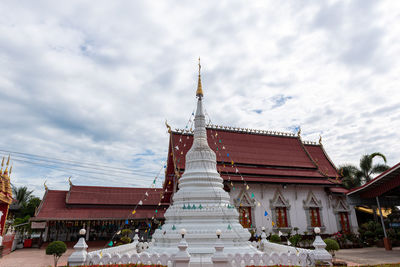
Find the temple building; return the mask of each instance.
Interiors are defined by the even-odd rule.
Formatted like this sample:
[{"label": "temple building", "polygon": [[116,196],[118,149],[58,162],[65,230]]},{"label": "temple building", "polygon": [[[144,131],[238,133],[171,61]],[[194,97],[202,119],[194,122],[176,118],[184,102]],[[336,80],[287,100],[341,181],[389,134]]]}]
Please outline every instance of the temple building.
[{"label": "temple building", "polygon": [[[342,185],[340,175],[324,149],[321,139],[316,143],[302,140],[300,130],[297,134],[213,125],[202,125],[201,130],[206,138],[202,137],[216,156],[216,173],[206,171],[210,183],[216,183],[214,179],[220,180],[225,191],[229,193],[229,208],[236,208],[239,214],[240,229],[246,228],[256,235],[261,233],[261,228],[265,227],[269,233],[296,231],[300,233],[312,233],[313,227],[320,227],[322,233],[331,234],[338,232],[352,232],[358,229],[354,208],[348,204],[345,195],[348,191]],[[42,202],[32,220],[44,230],[44,241],[58,240],[75,241],[78,230],[83,226],[87,228],[86,240],[109,240],[121,227],[139,228],[143,235],[150,237],[154,230],[160,227],[164,219],[164,213],[175,198],[179,207],[185,203],[184,192],[179,193],[179,184],[181,177],[185,172],[186,156],[192,146],[195,132],[190,129],[173,131],[166,122],[169,134],[169,147],[163,188],[125,188],[90,186],[78,186],[71,183],[68,191],[46,189]],[[197,94],[199,98],[198,109],[203,95],[199,73]],[[182,206],[187,210],[201,208],[202,204],[195,201],[194,205]],[[173,223],[179,215],[168,215]],[[182,178],[185,183],[191,186],[190,178]],[[161,240],[160,231],[154,236]],[[207,177],[202,177],[203,181],[207,181]],[[199,112],[197,119],[202,116]],[[188,172],[193,174],[195,169]]]},{"label": "temple building", "polygon": [[[265,227],[272,232],[283,231],[292,231],[296,227],[301,234],[306,231],[311,232],[312,228],[318,226],[325,233],[331,234],[340,231],[347,232],[357,230],[357,224],[354,209],[347,204],[345,193],[349,191],[342,186],[339,173],[327,154],[320,139],[319,143],[302,141],[300,133],[296,135],[291,133],[274,132],[212,125],[207,125],[207,134],[210,146],[217,156],[217,169],[224,181],[225,190],[230,193],[231,201],[239,211],[241,224],[247,228],[260,232],[261,227]],[[176,186],[180,176],[184,172],[185,156],[193,141],[193,135],[191,131],[179,130],[172,131],[169,127],[170,140],[166,178],[164,188],[168,190],[167,197],[176,191]]]},{"label": "temple building", "polygon": [[86,228],[86,239],[89,241],[105,241],[110,240],[117,231],[122,227],[134,229],[140,229],[142,236],[150,236],[153,231],[162,223],[164,212],[168,204],[163,201],[163,190],[160,188],[134,188],[112,187],[88,186],[78,186],[71,183],[69,190],[53,190],[49,189],[45,185],[45,192],[42,201],[37,210],[34,218],[31,218],[32,224],[32,228],[42,230],[42,241],[53,241],[57,240],[66,241],[76,241],[78,238],[77,234],[81,228]]}]

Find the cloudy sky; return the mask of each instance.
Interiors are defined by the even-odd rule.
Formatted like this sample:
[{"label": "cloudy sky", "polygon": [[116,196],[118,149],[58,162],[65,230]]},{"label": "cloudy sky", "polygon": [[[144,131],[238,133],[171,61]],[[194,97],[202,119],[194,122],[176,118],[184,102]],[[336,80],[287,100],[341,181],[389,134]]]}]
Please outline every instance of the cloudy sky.
[{"label": "cloudy sky", "polygon": [[163,165],[167,155],[168,137],[164,124],[165,118],[175,128],[184,128],[195,106],[195,92],[197,80],[197,57],[202,57],[202,77],[206,109],[213,123],[240,127],[293,132],[301,125],[303,139],[316,141],[321,134],[324,146],[335,164],[357,163],[362,154],[379,151],[387,156],[389,166],[400,161],[400,60],[400,1],[111,1],[0,1],[0,154],[7,155],[11,151],[13,166],[12,182],[18,186],[26,185],[42,197],[45,178],[50,189],[67,189],[69,175],[76,185],[149,186],[159,171],[158,186],[162,181]]}]

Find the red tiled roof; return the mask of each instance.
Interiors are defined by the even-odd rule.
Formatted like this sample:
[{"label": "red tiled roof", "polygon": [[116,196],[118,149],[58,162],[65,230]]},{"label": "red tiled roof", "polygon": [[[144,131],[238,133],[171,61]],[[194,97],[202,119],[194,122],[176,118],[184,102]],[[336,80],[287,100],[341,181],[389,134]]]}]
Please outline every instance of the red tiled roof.
[{"label": "red tiled roof", "polygon": [[349,192],[349,190],[345,188],[341,187],[330,187],[329,190],[334,193],[340,193],[347,194],[345,193]]},{"label": "red tiled roof", "polygon": [[[295,184],[299,183],[306,184],[312,184],[329,185],[333,185],[333,183],[327,179],[318,179],[304,178],[298,179],[300,178],[280,177],[276,177],[254,176],[243,176],[244,180],[247,182],[259,182],[276,183]],[[235,176],[229,175],[231,181],[242,181],[241,177],[239,176]],[[225,180],[229,180],[228,175],[226,175],[222,174],[221,177]]]},{"label": "red tiled roof", "polygon": [[347,194],[349,196],[355,194],[361,194],[365,198],[370,198],[378,196],[400,185],[400,162],[380,174],[376,177],[365,184],[359,187],[351,189]]},{"label": "red tiled roof", "polygon": [[[322,146],[318,145],[305,145],[298,137],[266,134],[252,133],[228,130],[207,128],[208,141],[209,145],[216,153],[218,163],[217,168],[223,173],[235,173],[235,168],[238,168],[241,174],[274,176],[306,178],[336,178],[338,174],[335,167],[325,152]],[[193,142],[193,135],[176,132],[171,132],[170,154],[172,146],[177,166],[182,171],[185,167],[185,157]],[[169,155],[167,173],[173,175],[173,163],[171,155]],[[235,165],[233,169],[231,163],[232,159]]]},{"label": "red tiled roof", "polygon": [[[157,219],[163,217],[165,210],[164,211],[165,206],[138,206],[135,215],[131,214],[137,203],[137,201],[131,203],[131,205],[121,206],[107,206],[95,204],[96,205],[74,205],[70,206],[66,204],[66,198],[69,191],[53,190],[48,190],[45,194],[39,209],[35,217],[31,219],[32,221],[53,220],[97,220],[120,219],[133,219],[150,218],[154,215]],[[131,190],[135,190],[135,188],[130,188]],[[156,208],[158,212],[155,213]],[[111,190],[113,188],[107,188]]]},{"label": "red tiled roof", "polygon": [[237,168],[239,173],[243,175],[249,174],[254,175],[258,175],[281,176],[302,177],[325,178],[317,169],[295,169],[281,168],[277,168],[258,166],[236,166],[232,167],[230,164],[226,164],[225,167],[221,164],[218,164],[217,167],[218,171],[224,173],[235,173]]},{"label": "red tiled roof", "polygon": [[[66,202],[68,204],[86,204],[109,205],[130,205],[137,204],[141,199],[144,205],[158,205],[161,199],[161,193],[164,191],[160,188],[153,189],[149,188],[137,188],[115,187],[87,186],[80,186],[72,185],[67,195]],[[148,192],[148,196],[145,201],[145,193]]]},{"label": "red tiled roof", "polygon": [[304,146],[309,153],[312,158],[317,165],[320,171],[326,175],[330,177],[334,177],[339,176],[339,175],[336,169],[333,164],[328,157],[323,148],[321,145],[311,145],[305,144]]},{"label": "red tiled roof", "polygon": [[[217,161],[224,162],[231,162],[232,159],[235,163],[245,164],[288,167],[311,168],[316,168],[302,147],[301,141],[297,137],[246,133],[231,131],[211,129],[208,127],[207,132],[209,146],[217,153]],[[191,146],[193,141],[193,135],[182,135],[173,131],[172,136],[174,151],[177,156],[180,156],[178,164],[179,168],[183,169],[185,165],[185,159],[183,157]],[[175,150],[177,145],[180,150]],[[229,158],[227,155],[229,152]]]}]

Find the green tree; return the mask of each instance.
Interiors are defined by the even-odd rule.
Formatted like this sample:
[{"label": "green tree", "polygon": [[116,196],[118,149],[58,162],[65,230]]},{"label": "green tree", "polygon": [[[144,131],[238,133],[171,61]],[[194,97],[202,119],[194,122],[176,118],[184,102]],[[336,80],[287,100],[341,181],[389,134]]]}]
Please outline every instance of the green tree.
[{"label": "green tree", "polygon": [[67,248],[65,243],[61,241],[52,241],[46,248],[46,254],[49,255],[53,255],[54,257],[54,266],[57,267],[57,263],[62,254],[66,252]]},{"label": "green tree", "polygon": [[326,246],[325,250],[326,249],[329,253],[330,252],[333,257],[335,256],[335,251],[339,250],[340,248],[338,242],[336,240],[329,238],[322,240],[325,242]]},{"label": "green tree", "polygon": [[37,197],[31,197],[25,205],[21,207],[21,216],[24,217],[27,215],[28,215],[31,217],[33,217],[35,213],[36,208],[40,205],[41,199]]},{"label": "green tree", "polygon": [[384,164],[376,163],[378,164],[373,164],[373,160],[375,157],[379,157],[383,159],[384,163],[386,163],[386,157],[382,154],[376,151],[375,153],[363,155],[360,160],[359,167],[349,164],[339,166],[339,173],[343,176],[342,183],[346,188],[351,189],[359,186],[370,181],[373,177],[374,174],[378,174],[383,172],[390,168],[388,165]]},{"label": "green tree", "polygon": [[12,186],[13,198],[17,200],[18,204],[22,206],[26,205],[31,197],[32,197],[33,190],[29,191],[27,187],[25,186],[17,187],[13,185]]}]

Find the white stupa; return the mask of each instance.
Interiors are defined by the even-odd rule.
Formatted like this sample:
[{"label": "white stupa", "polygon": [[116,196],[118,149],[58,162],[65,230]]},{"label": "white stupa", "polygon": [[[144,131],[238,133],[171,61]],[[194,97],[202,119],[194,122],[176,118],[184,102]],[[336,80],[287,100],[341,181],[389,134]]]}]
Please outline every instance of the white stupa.
[{"label": "white stupa", "polygon": [[173,203],[165,212],[165,223],[161,229],[156,230],[153,236],[155,244],[147,251],[160,253],[164,252],[171,253],[177,252],[177,246],[181,239],[180,229],[186,229],[185,238],[188,244],[188,251],[191,255],[191,266],[211,264],[211,257],[215,250],[214,247],[217,240],[216,230],[221,230],[221,240],[224,244],[224,253],[257,253],[256,249],[249,244],[250,232],[243,228],[238,219],[239,215],[235,207],[230,204],[230,196],[223,188],[223,180],[217,171],[216,164],[216,155],[210,148],[208,144],[205,125],[205,118],[202,101],[203,95],[200,73],[201,67],[199,63],[198,87],[196,93],[198,99],[195,117],[194,141],[192,146],[186,155],[185,171],[179,181],[179,190],[173,195]]}]

